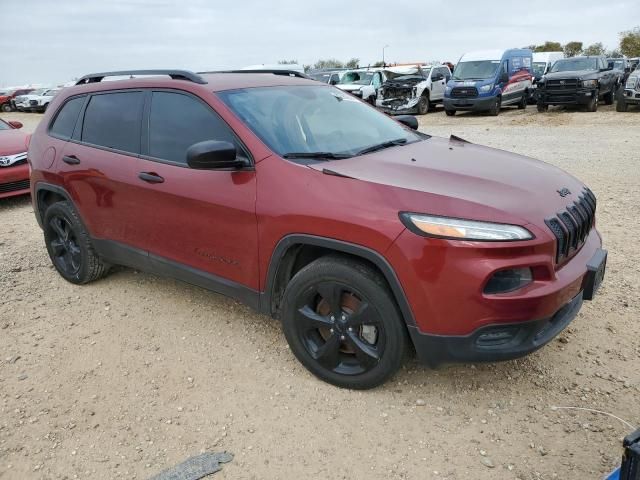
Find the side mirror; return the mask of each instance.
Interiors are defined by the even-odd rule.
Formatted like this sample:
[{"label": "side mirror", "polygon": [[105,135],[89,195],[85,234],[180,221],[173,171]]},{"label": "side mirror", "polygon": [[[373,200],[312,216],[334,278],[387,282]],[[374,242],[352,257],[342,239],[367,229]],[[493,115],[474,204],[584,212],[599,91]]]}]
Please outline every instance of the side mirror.
[{"label": "side mirror", "polygon": [[235,169],[240,168],[245,165],[245,162],[237,159],[237,151],[235,146],[230,142],[209,140],[194,144],[187,149],[187,164],[194,169]]},{"label": "side mirror", "polygon": [[395,117],[394,116],[395,120],[410,128],[414,130],[417,130],[419,125],[418,126],[418,121],[415,116],[411,115],[401,115]]},{"label": "side mirror", "polygon": [[510,80],[509,79],[508,73],[504,72],[502,72],[500,76],[500,82],[502,83],[506,83]]},{"label": "side mirror", "polygon": [[17,129],[21,129],[23,126],[23,124],[21,122],[17,121],[8,121],[7,123],[13,127],[13,128]]}]

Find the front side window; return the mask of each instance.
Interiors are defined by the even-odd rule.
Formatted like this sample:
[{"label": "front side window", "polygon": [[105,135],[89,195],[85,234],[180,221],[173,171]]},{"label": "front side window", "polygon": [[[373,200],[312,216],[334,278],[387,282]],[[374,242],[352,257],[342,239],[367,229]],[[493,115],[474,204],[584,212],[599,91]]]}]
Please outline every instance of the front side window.
[{"label": "front side window", "polygon": [[389,142],[401,144],[423,140],[425,136],[407,129],[385,115],[369,107],[359,100],[333,87],[317,86],[279,86],[225,91],[218,94],[234,113],[273,151],[282,156],[295,158],[297,153],[311,155],[317,152],[333,155],[348,156],[358,155],[361,151]]},{"label": "front side window", "polygon": [[[227,141],[239,147],[237,140],[228,125],[209,107],[202,102],[188,95],[170,92],[161,92],[155,91],[152,95],[151,107],[149,119],[149,156],[160,159],[183,164],[187,163],[186,153],[188,148],[197,143],[208,140]],[[240,151],[238,155],[244,155]]]},{"label": "front side window", "polygon": [[140,153],[140,129],[143,100],[143,92],[119,92],[93,95],[90,100],[85,112],[81,138],[83,142],[136,154]]},{"label": "front side window", "polygon": [[85,100],[85,96],[73,98],[67,101],[62,107],[51,125],[50,132],[53,136],[64,139],[69,139],[73,134],[74,128]]}]

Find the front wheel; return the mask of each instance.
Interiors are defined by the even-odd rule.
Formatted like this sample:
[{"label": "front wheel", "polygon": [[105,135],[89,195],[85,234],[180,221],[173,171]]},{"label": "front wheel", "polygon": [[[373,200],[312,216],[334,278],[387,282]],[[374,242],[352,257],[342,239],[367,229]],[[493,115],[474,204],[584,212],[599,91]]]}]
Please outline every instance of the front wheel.
[{"label": "front wheel", "polygon": [[488,112],[490,116],[498,116],[500,112],[501,106],[501,97],[496,97],[496,98],[494,102]]},{"label": "front wheel", "polygon": [[542,103],[538,103],[537,106],[537,111],[541,113],[547,112],[549,108],[549,105]]},{"label": "front wheel", "polygon": [[401,366],[408,348],[407,331],[391,294],[381,276],[371,268],[348,257],[330,255],[318,259],[300,270],[286,287],[282,305],[282,321],[284,333],[293,353],[309,371],[324,381],[343,388],[368,389],[382,384],[394,374]]},{"label": "front wheel", "polygon": [[1,106],[1,110],[4,112],[10,112],[12,111],[11,106],[9,103],[6,103]]},{"label": "front wheel", "polygon": [[598,107],[599,97],[599,91],[597,90],[593,92],[593,96],[592,97],[587,105],[587,111],[590,112],[596,112]]},{"label": "front wheel", "polygon": [[418,105],[418,114],[423,115],[427,113],[429,109],[429,99],[428,95],[422,95],[419,100]]},{"label": "front wheel", "polygon": [[528,91],[525,91],[517,107],[519,109],[526,109],[528,102],[528,100],[529,96]]},{"label": "front wheel", "polygon": [[616,111],[619,112],[627,112],[628,110],[628,105],[624,98],[621,95],[616,104]]},{"label": "front wheel", "polygon": [[453,110],[445,109],[445,112],[447,116],[455,116],[456,114],[456,110]]}]

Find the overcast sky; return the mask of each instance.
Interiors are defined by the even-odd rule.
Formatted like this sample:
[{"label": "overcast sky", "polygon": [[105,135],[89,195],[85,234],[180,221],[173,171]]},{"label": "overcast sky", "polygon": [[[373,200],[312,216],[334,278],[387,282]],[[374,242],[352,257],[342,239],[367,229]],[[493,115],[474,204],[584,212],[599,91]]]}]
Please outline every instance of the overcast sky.
[{"label": "overcast sky", "polygon": [[261,63],[274,63],[282,59],[296,59],[302,64],[310,64],[321,58],[335,57],[344,60],[356,56],[364,65],[380,60],[385,44],[387,61],[457,60],[463,52],[481,49],[519,47],[551,40],[563,43],[574,40],[590,44],[601,40],[609,49],[618,46],[618,32],[640,25],[640,6],[637,0],[583,0],[504,2],[457,0],[373,0],[356,2],[331,0],[235,0],[0,0],[2,19],[0,85],[65,82],[91,72],[125,69],[156,68],[183,68],[197,70],[239,67]]}]

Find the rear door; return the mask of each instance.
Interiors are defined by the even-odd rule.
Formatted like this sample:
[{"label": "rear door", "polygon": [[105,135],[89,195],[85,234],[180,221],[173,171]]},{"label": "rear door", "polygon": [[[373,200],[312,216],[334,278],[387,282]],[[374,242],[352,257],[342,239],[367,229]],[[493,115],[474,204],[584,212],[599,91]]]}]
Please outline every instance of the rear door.
[{"label": "rear door", "polygon": [[137,158],[140,152],[140,133],[144,99],[144,93],[138,89],[91,94],[87,100],[71,139],[64,145],[57,163],[65,188],[71,195],[92,237],[122,244],[132,245],[144,249],[144,245],[134,242],[130,234],[136,223],[135,207],[137,202],[133,185],[136,178],[135,170]]},{"label": "rear door", "polygon": [[147,246],[151,260],[175,275],[176,269],[189,273],[214,275],[219,280],[236,282],[254,290],[258,289],[257,221],[255,212],[256,178],[254,168],[237,171],[205,170],[191,169],[186,162],[186,151],[193,144],[207,140],[222,140],[232,142],[237,146],[240,156],[249,157],[248,152],[236,137],[231,129],[207,103],[190,93],[173,90],[148,90],[144,120],[142,156],[137,162],[137,174],[148,179],[136,178],[136,241]]}]

